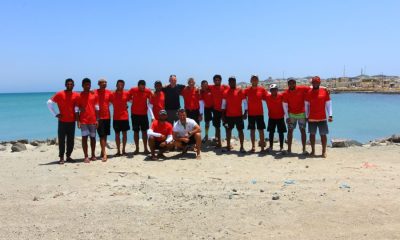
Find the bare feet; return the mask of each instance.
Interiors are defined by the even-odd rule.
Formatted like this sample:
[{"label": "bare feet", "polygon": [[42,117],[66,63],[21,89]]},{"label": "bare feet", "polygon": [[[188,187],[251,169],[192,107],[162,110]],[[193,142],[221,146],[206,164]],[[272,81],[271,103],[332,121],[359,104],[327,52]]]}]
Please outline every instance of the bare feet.
[{"label": "bare feet", "polygon": [[98,159],[94,156],[93,156],[89,159],[92,161],[96,161]]},{"label": "bare feet", "polygon": [[197,160],[201,160],[201,155],[200,154],[196,156],[196,158]]},{"label": "bare feet", "polygon": [[150,151],[147,149],[145,149],[144,154],[148,155],[149,153],[150,155]]},{"label": "bare feet", "polygon": [[136,149],[134,152],[135,155],[139,154],[139,149]]},{"label": "bare feet", "polygon": [[90,163],[90,159],[87,157],[85,157],[84,162],[85,163]]},{"label": "bare feet", "polygon": [[104,155],[102,159],[102,162],[107,162],[108,158],[107,159],[107,155]]},{"label": "bare feet", "polygon": [[250,153],[255,153],[255,147],[254,147],[247,152],[249,153],[252,154]]},{"label": "bare feet", "polygon": [[61,165],[63,165],[65,163],[64,158],[60,158],[59,163]]},{"label": "bare feet", "polygon": [[323,154],[322,152],[322,157],[325,158],[327,158],[327,153],[325,151]]},{"label": "bare feet", "polygon": [[240,153],[246,153],[245,149],[242,147],[240,149]]}]

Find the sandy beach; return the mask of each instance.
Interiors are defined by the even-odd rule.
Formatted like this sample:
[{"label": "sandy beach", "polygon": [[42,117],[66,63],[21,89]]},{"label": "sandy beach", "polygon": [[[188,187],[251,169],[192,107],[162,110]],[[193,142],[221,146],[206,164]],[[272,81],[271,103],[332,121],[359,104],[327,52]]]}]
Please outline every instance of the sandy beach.
[{"label": "sandy beach", "polygon": [[[0,239],[297,239],[400,239],[400,146],[395,144],[386,145],[328,149],[328,158],[304,158],[299,155],[283,156],[278,154],[262,156],[255,154],[240,155],[235,151],[227,155],[205,149],[201,160],[192,159],[194,152],[183,158],[160,161],[145,161],[145,155],[112,158],[106,163],[98,161],[87,164],[82,163],[82,152],[78,145],[72,156],[79,162],[57,165],[57,145],[42,144],[36,147],[27,144],[27,151],[11,153],[11,145],[7,144],[0,153],[0,181],[2,185],[0,189]],[[294,152],[300,152],[299,145],[295,144]],[[170,158],[178,153],[172,152],[167,154]],[[132,152],[133,148],[130,143],[128,151]],[[110,155],[116,150],[109,150]]]}]

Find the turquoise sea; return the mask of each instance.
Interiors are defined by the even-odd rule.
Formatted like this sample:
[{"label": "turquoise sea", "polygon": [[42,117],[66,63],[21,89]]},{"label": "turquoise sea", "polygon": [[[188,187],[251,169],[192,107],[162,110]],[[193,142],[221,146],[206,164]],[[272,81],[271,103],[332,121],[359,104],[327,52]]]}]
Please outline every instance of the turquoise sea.
[{"label": "turquoise sea", "polygon": [[[330,129],[329,139],[334,138],[345,138],[354,139],[363,142],[387,136],[396,133],[400,133],[400,95],[372,94],[350,93],[344,93],[342,94],[332,94],[334,117],[334,122],[329,125]],[[0,141],[23,139],[43,139],[56,137],[57,127],[57,120],[51,115],[46,106],[46,101],[55,93],[12,93],[8,94],[0,94]],[[210,136],[215,136],[211,127]],[[129,134],[129,141],[132,141],[132,134]],[[246,137],[249,138],[249,134],[246,130]],[[78,128],[75,136],[79,136]],[[295,137],[299,138],[298,132]],[[112,134],[111,139],[115,138]]]}]

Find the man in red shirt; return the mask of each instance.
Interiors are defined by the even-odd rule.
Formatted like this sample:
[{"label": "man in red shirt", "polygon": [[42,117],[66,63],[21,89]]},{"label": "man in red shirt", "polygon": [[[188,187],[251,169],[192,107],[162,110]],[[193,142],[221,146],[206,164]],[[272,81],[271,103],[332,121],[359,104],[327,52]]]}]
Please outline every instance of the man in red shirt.
[{"label": "man in red shirt", "polygon": [[[78,122],[78,128],[80,128],[82,133],[82,146],[85,158],[84,159],[84,163],[90,163],[91,160],[94,161],[96,160],[95,154],[96,140],[96,130],[98,126],[99,116],[99,107],[98,98],[95,92],[91,91],[91,80],[87,78],[83,78],[82,83],[83,91],[80,93],[78,103],[75,109],[76,114],[76,118]],[[90,135],[91,153],[91,159],[88,158],[88,145],[87,140]]]},{"label": "man in red shirt", "polygon": [[[228,80],[229,84],[229,88],[224,92],[222,104],[221,109],[223,110],[222,117],[224,124],[226,128],[227,144],[227,151],[230,151],[232,149],[230,144],[232,129],[236,126],[238,132],[240,143],[240,153],[246,153],[243,146],[244,138],[243,128],[244,130],[244,122],[243,120],[247,118],[247,102],[244,91],[241,89],[236,87],[236,78],[231,76]],[[244,112],[243,114],[242,108],[243,104]]]},{"label": "man in red shirt", "polygon": [[[181,94],[184,100],[184,107],[188,118],[194,119],[198,125],[202,119],[202,112],[200,109],[200,95],[199,91],[195,86],[195,82],[194,78],[189,78],[188,81],[188,86],[185,87],[181,92]],[[204,106],[201,107],[204,109]]]},{"label": "man in red shirt", "polygon": [[219,148],[222,147],[221,140],[221,131],[220,129],[221,125],[222,113],[223,111],[221,107],[222,105],[223,94],[229,87],[221,84],[222,80],[222,79],[221,75],[217,74],[213,76],[213,80],[214,84],[209,86],[211,93],[213,97],[213,117],[212,121],[215,128],[215,135],[217,142],[217,146],[215,147]]},{"label": "man in red shirt", "polygon": [[306,120],[304,104],[306,93],[310,90],[310,86],[296,86],[296,80],[291,77],[288,81],[288,88],[283,94],[283,105],[285,113],[286,121],[288,128],[287,140],[288,142],[288,152],[291,153],[291,149],[293,136],[293,132],[298,123],[301,135],[302,147],[303,154],[307,154],[306,149]]},{"label": "man in red shirt", "polygon": [[[203,111],[205,126],[205,136],[202,141],[204,143],[209,140],[208,139],[208,134],[209,130],[210,122],[213,118],[212,114],[213,108],[213,96],[210,89],[209,88],[207,80],[203,80],[201,83],[200,96],[200,105],[204,105],[204,111]],[[199,108],[202,109],[202,107]]]},{"label": "man in red shirt", "polygon": [[149,129],[148,110],[150,115],[154,116],[150,111],[152,110],[148,107],[150,98],[152,94],[151,90],[146,87],[146,82],[143,80],[138,80],[138,87],[131,88],[129,92],[132,100],[131,112],[132,122],[132,128],[134,132],[134,140],[136,148],[134,154],[139,154],[139,131],[141,131],[144,148],[144,153],[146,154],[150,153],[147,146],[147,130]]},{"label": "man in red shirt", "polygon": [[329,132],[327,121],[327,112],[328,114],[328,121],[331,122],[333,121],[332,112],[332,106],[330,96],[328,90],[320,87],[321,80],[318,76],[312,77],[312,89],[307,93],[305,101],[306,115],[308,119],[308,124],[310,136],[310,141],[312,149],[311,155],[314,156],[315,154],[315,136],[318,128],[321,139],[322,149],[322,157],[326,158],[327,156],[326,150],[327,142],[327,136],[326,136]]},{"label": "man in red shirt", "polygon": [[100,116],[99,123],[97,130],[100,139],[101,153],[102,161],[105,162],[107,161],[106,145],[107,143],[107,136],[110,135],[110,125],[111,127],[110,111],[109,106],[110,108],[110,100],[112,93],[110,90],[106,89],[107,87],[107,81],[104,79],[100,79],[98,82],[99,89],[98,89],[94,92],[97,94],[99,103],[99,112]]},{"label": "man in red shirt", "polygon": [[154,117],[153,118],[158,120],[159,118],[159,113],[160,111],[165,109],[165,94],[162,90],[162,82],[160,81],[156,81],[154,84],[155,91],[152,95],[150,99],[150,103],[149,107],[150,107],[152,111],[151,111],[154,115]]},{"label": "man in red shirt", "polygon": [[[47,105],[50,111],[58,120],[58,131],[59,153],[59,163],[64,165],[64,160],[65,148],[67,149],[66,154],[66,160],[73,162],[71,155],[73,151],[74,146],[75,130],[75,120],[74,109],[77,103],[79,97],[79,93],[73,92],[74,85],[74,81],[70,78],[65,80],[65,85],[66,89],[62,91],[56,93],[52,98],[48,100]],[[56,102],[60,113],[56,113],[53,106]]]},{"label": "man in red shirt", "polygon": [[[167,114],[166,110],[160,110],[158,114],[156,113],[159,117],[153,121],[151,126],[147,133],[149,137],[149,145],[151,153],[151,159],[156,160],[159,158],[166,158],[163,154],[166,150],[171,150],[174,146],[172,133],[173,131],[172,123],[171,125],[167,120]],[[159,149],[159,152],[157,156],[155,154],[155,149]]]},{"label": "man in red shirt", "polygon": [[115,132],[115,139],[117,147],[117,157],[121,156],[121,149],[120,151],[121,141],[120,134],[122,131],[122,155],[126,155],[126,150],[125,152],[127,140],[127,131],[130,130],[129,119],[128,107],[128,103],[130,100],[130,96],[129,92],[124,90],[125,84],[125,80],[118,80],[116,84],[116,90],[112,94],[111,98],[111,102],[113,105],[113,128]]},{"label": "man in red shirt", "polygon": [[269,90],[270,88],[270,92],[265,98],[267,103],[268,111],[269,118],[268,123],[269,141],[270,145],[267,152],[273,151],[274,133],[276,128],[277,128],[279,136],[280,147],[280,151],[283,152],[284,137],[284,133],[287,131],[284,119],[284,111],[282,102],[283,102],[283,95],[278,93],[278,86],[275,84],[271,84]]},{"label": "man in red shirt", "polygon": [[265,100],[265,96],[267,95],[265,88],[258,86],[259,80],[258,76],[252,74],[250,81],[252,85],[245,90],[245,94],[247,98],[247,102],[249,103],[248,108],[248,129],[250,130],[250,134],[252,146],[250,152],[255,153],[255,130],[257,124],[257,129],[259,133],[259,139],[260,137],[259,145],[261,146],[261,150],[263,153],[265,146],[265,142],[264,133],[265,125],[263,111],[263,105],[262,101]]}]

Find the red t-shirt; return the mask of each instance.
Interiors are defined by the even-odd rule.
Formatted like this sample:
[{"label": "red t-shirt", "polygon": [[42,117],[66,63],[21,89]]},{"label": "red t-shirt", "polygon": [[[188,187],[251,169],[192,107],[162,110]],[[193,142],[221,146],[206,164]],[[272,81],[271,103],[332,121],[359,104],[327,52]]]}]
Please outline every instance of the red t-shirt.
[{"label": "red t-shirt", "polygon": [[152,94],[150,89],[146,88],[145,87],[144,91],[140,91],[138,87],[134,87],[129,90],[130,95],[132,99],[131,113],[135,115],[147,115],[148,106],[147,105],[147,100],[150,99],[150,98]]},{"label": "red t-shirt", "polygon": [[265,97],[267,104],[268,110],[268,114],[269,118],[275,119],[279,119],[284,118],[283,99],[283,95],[279,93],[278,93],[276,97],[273,97],[271,93],[267,93],[266,97]]},{"label": "red t-shirt", "polygon": [[204,107],[207,108],[212,108],[213,106],[213,96],[211,91],[209,90],[205,90],[207,91],[201,91],[200,94],[200,99],[204,101]]},{"label": "red t-shirt", "polygon": [[309,90],[306,96],[306,101],[308,101],[310,105],[309,121],[310,120],[314,120],[321,121],[326,120],[327,116],[326,115],[326,110],[325,106],[327,101],[330,101],[330,96],[328,92],[325,88],[320,88],[316,90]]},{"label": "red t-shirt", "polygon": [[199,105],[200,95],[198,89],[197,90],[194,86],[193,88],[186,87],[181,91],[181,95],[182,95],[184,99],[184,103],[185,109],[190,110],[197,110],[201,107]]},{"label": "red t-shirt", "polygon": [[155,119],[159,120],[159,114],[160,110],[166,109],[165,108],[165,95],[163,91],[159,91],[161,92],[154,92],[150,99],[150,102],[153,106],[153,112]]},{"label": "red t-shirt", "polygon": [[222,111],[221,107],[222,103],[223,96],[225,91],[229,88],[227,85],[223,85],[217,86],[213,85],[209,85],[209,90],[210,88],[213,98],[213,105],[214,109],[218,111]]},{"label": "red t-shirt", "polygon": [[245,95],[247,96],[248,102],[248,115],[251,116],[258,116],[263,115],[263,106],[262,101],[265,99],[267,92],[263,87],[258,86],[254,88],[250,86],[245,91]]},{"label": "red t-shirt", "polygon": [[124,91],[118,92],[120,91],[116,91],[112,93],[110,101],[112,102],[113,106],[113,120],[129,120],[128,108],[128,104],[127,104],[130,99],[130,96],[128,91]]},{"label": "red t-shirt", "polygon": [[[165,136],[166,138],[168,135],[172,135],[173,129],[172,124],[166,121],[162,122],[158,120],[154,120],[152,123],[151,128],[155,133],[159,133]],[[164,139],[160,137],[155,137],[156,141],[165,141],[165,137]]]},{"label": "red t-shirt", "polygon": [[109,110],[110,102],[110,98],[112,94],[113,93],[109,90],[105,89],[105,90],[98,89],[95,91],[98,97],[99,105],[99,111],[100,119],[110,119],[110,108]]},{"label": "red t-shirt", "polygon": [[96,93],[91,91],[87,93],[85,92],[81,92],[79,98],[78,102],[78,106],[80,109],[80,123],[83,124],[96,124],[97,120],[96,118],[96,114],[95,105],[98,105],[98,97]]},{"label": "red t-shirt", "polygon": [[287,89],[283,94],[283,101],[288,104],[288,109],[289,113],[295,114],[304,113],[305,111],[304,105],[305,97],[306,93],[310,90],[310,86],[296,86],[295,90],[291,90]]},{"label": "red t-shirt", "polygon": [[62,122],[74,122],[75,120],[75,113],[74,109],[77,104],[78,98],[79,98],[79,94],[75,92],[69,91],[64,91],[66,90],[58,92],[51,98],[53,102],[57,103],[58,108],[61,115],[60,120]]},{"label": "red t-shirt", "polygon": [[233,89],[228,88],[224,93],[223,97],[226,101],[226,116],[229,117],[238,117],[242,116],[242,100],[245,99],[245,94],[243,90],[239,88]]}]

